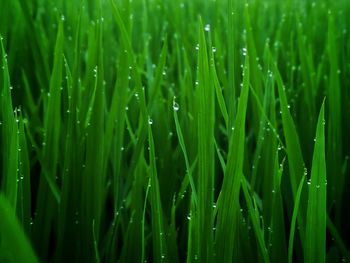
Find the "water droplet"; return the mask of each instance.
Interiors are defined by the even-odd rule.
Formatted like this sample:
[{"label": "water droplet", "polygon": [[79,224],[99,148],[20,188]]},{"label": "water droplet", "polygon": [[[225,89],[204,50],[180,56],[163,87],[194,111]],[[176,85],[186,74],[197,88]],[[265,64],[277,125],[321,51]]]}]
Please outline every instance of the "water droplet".
[{"label": "water droplet", "polygon": [[245,48],[243,48],[242,51],[243,56],[246,56],[247,54],[247,49]]},{"label": "water droplet", "polygon": [[271,72],[269,69],[267,73],[270,78],[274,77],[273,76],[272,70]]},{"label": "water droplet", "polygon": [[197,50],[199,50],[199,44],[197,44],[195,48]]},{"label": "water droplet", "polygon": [[214,54],[217,50],[216,47],[212,47],[212,51]]},{"label": "water droplet", "polygon": [[175,99],[174,97],[173,104],[173,109],[174,111],[178,111],[179,109],[179,105],[175,100]]},{"label": "water droplet", "polygon": [[93,70],[94,74],[95,79],[97,76],[97,68],[98,70],[97,64]]},{"label": "water droplet", "polygon": [[153,120],[149,117],[148,118],[148,124],[151,125],[153,124]]},{"label": "water droplet", "polygon": [[65,16],[63,15],[61,15],[61,21],[65,21]]},{"label": "water droplet", "polygon": [[311,185],[311,180],[310,178],[307,182],[307,185]]},{"label": "water droplet", "polygon": [[206,24],[204,30],[207,32],[211,31],[210,30],[210,24]]}]

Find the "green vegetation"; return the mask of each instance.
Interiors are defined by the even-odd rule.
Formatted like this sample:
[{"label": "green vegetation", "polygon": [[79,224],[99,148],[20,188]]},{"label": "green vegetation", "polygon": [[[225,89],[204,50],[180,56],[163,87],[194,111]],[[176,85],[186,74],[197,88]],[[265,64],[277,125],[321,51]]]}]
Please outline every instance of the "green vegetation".
[{"label": "green vegetation", "polygon": [[3,0],[0,4],[0,172],[0,262],[278,262],[350,262],[349,192],[346,187],[350,182],[348,165],[350,120],[350,2],[346,0],[331,1],[225,0],[190,1],[132,0],[83,0],[79,1]]}]

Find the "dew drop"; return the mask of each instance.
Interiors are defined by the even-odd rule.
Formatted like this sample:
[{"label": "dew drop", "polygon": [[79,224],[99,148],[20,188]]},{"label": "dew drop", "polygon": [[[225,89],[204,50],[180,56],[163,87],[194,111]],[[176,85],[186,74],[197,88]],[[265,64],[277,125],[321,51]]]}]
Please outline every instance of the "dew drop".
[{"label": "dew drop", "polygon": [[97,68],[99,67],[95,66],[95,67],[93,70],[95,79],[97,76]]},{"label": "dew drop", "polygon": [[178,111],[180,107],[179,108],[179,104],[175,101],[175,99],[174,97],[173,104],[173,109],[174,111]]}]

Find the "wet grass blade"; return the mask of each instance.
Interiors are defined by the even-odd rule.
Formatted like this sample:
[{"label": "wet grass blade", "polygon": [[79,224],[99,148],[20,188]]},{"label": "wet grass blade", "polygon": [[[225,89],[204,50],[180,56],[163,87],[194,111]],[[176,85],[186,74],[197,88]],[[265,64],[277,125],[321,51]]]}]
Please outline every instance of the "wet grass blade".
[{"label": "wet grass blade", "polygon": [[260,217],[259,212],[257,208],[255,199],[251,197],[249,193],[246,179],[242,175],[242,187],[249,214],[252,223],[259,248],[261,255],[263,259],[263,262],[270,262],[269,256],[268,255],[268,251],[265,242],[263,229],[261,227],[259,220]]},{"label": "wet grass blade", "polygon": [[7,55],[4,48],[2,36],[0,34],[1,52],[1,63],[2,73],[0,76],[0,100],[1,104],[0,109],[1,144],[2,157],[3,155],[2,164],[2,182],[3,190],[14,210],[17,204],[18,175],[17,171],[18,167],[18,135],[17,133],[18,129],[12,105],[10,77],[8,67]]},{"label": "wet grass blade", "polygon": [[290,263],[294,262],[292,261],[293,251],[294,241],[295,233],[295,229],[297,221],[297,217],[299,212],[299,207],[302,190],[305,181],[306,175],[303,175],[303,176],[299,184],[296,195],[294,203],[294,207],[292,217],[290,231],[289,237],[288,254],[288,262]]},{"label": "wet grass blade", "polygon": [[[294,124],[294,122],[289,110],[290,106],[288,103],[284,85],[279,71],[275,64],[274,69],[274,75],[277,83],[278,91],[280,102],[280,111],[282,119],[283,131],[286,143],[286,150],[288,162],[290,176],[289,177],[291,185],[292,193],[295,200],[297,190],[297,186],[301,179],[304,173],[304,163],[301,149],[298,134]],[[299,234],[300,232],[301,242],[304,242],[305,228],[306,204],[303,195],[301,199],[300,210],[298,220],[300,229]]]},{"label": "wet grass blade", "polygon": [[237,229],[239,202],[239,195],[240,191],[243,165],[245,142],[244,144],[245,132],[245,123],[247,106],[249,91],[249,59],[246,57],[244,68],[243,86],[242,89],[238,104],[238,109],[234,129],[231,135],[229,143],[229,149],[223,183],[218,202],[218,210],[215,241],[216,241],[216,251],[218,260],[224,262],[231,262],[233,258],[233,249],[235,246],[235,240],[237,233]]},{"label": "wet grass blade", "polygon": [[198,110],[197,114],[198,136],[198,194],[197,226],[196,241],[198,245],[198,260],[205,262],[209,262],[212,261],[213,251],[213,228],[212,223],[213,209],[212,205],[214,201],[213,198],[214,176],[215,163],[214,146],[214,129],[215,121],[214,116],[215,112],[214,103],[214,89],[210,75],[208,59],[207,46],[202,22],[200,19],[199,28],[199,42],[198,65],[198,89],[196,90],[198,98],[197,104]]},{"label": "wet grass blade", "polygon": [[323,102],[320,112],[317,125],[313,158],[310,183],[309,184],[309,190],[308,205],[306,227],[306,239],[305,262],[325,262],[326,256],[326,189],[327,191],[326,184],[327,184],[326,177],[325,143],[325,131],[324,108],[324,104]]},{"label": "wet grass blade", "polygon": [[21,262],[35,263],[39,262],[31,246],[29,241],[25,235],[15,215],[15,212],[12,208],[10,204],[3,195],[0,195],[0,215],[1,213],[0,222],[0,262],[16,262],[23,263]]},{"label": "wet grass blade", "polygon": [[175,97],[173,102],[174,114],[174,118],[176,130],[180,146],[184,156],[186,168],[186,174],[188,175],[188,179],[190,184],[193,196],[193,199],[196,207],[198,203],[197,198],[197,194],[192,174],[192,172],[188,158],[187,152],[183,136],[178,118],[177,110],[178,111],[179,110],[179,106],[175,100]]},{"label": "wet grass blade", "polygon": [[167,262],[170,260],[167,256],[167,252],[166,245],[164,229],[163,212],[160,198],[159,185],[157,175],[156,159],[155,154],[154,142],[152,132],[151,125],[149,125],[148,130],[149,149],[150,167],[150,177],[151,181],[150,198],[151,209],[152,225],[153,254],[153,258],[154,262]]}]

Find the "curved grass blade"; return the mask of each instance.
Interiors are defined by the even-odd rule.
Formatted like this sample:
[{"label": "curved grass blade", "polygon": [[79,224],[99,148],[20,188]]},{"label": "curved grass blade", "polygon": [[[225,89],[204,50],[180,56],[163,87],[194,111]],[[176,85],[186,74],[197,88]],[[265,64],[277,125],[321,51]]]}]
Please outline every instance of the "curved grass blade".
[{"label": "curved grass blade", "polygon": [[[178,137],[180,146],[184,156],[186,168],[186,170],[191,188],[193,196],[195,207],[196,207],[198,202],[197,199],[197,195],[195,186],[192,174],[192,170],[189,163],[188,157],[184,140],[179,121],[178,119],[177,110],[174,109],[174,117],[177,135]],[[174,97],[173,106],[175,107],[179,107],[175,105],[177,104]]]},{"label": "curved grass blade", "polygon": [[[286,149],[289,168],[290,175],[290,179],[294,201],[296,194],[297,190],[297,186],[301,179],[304,173],[304,163],[301,149],[297,131],[295,127],[291,113],[290,113],[286,94],[282,79],[277,67],[274,63],[274,74],[277,84],[280,102],[280,106],[282,121],[284,135],[286,143]],[[300,209],[298,220],[300,229],[299,234],[300,232],[301,241],[303,244],[305,232],[305,224],[304,222],[306,214],[306,205],[304,200],[302,196],[301,200]]]}]

